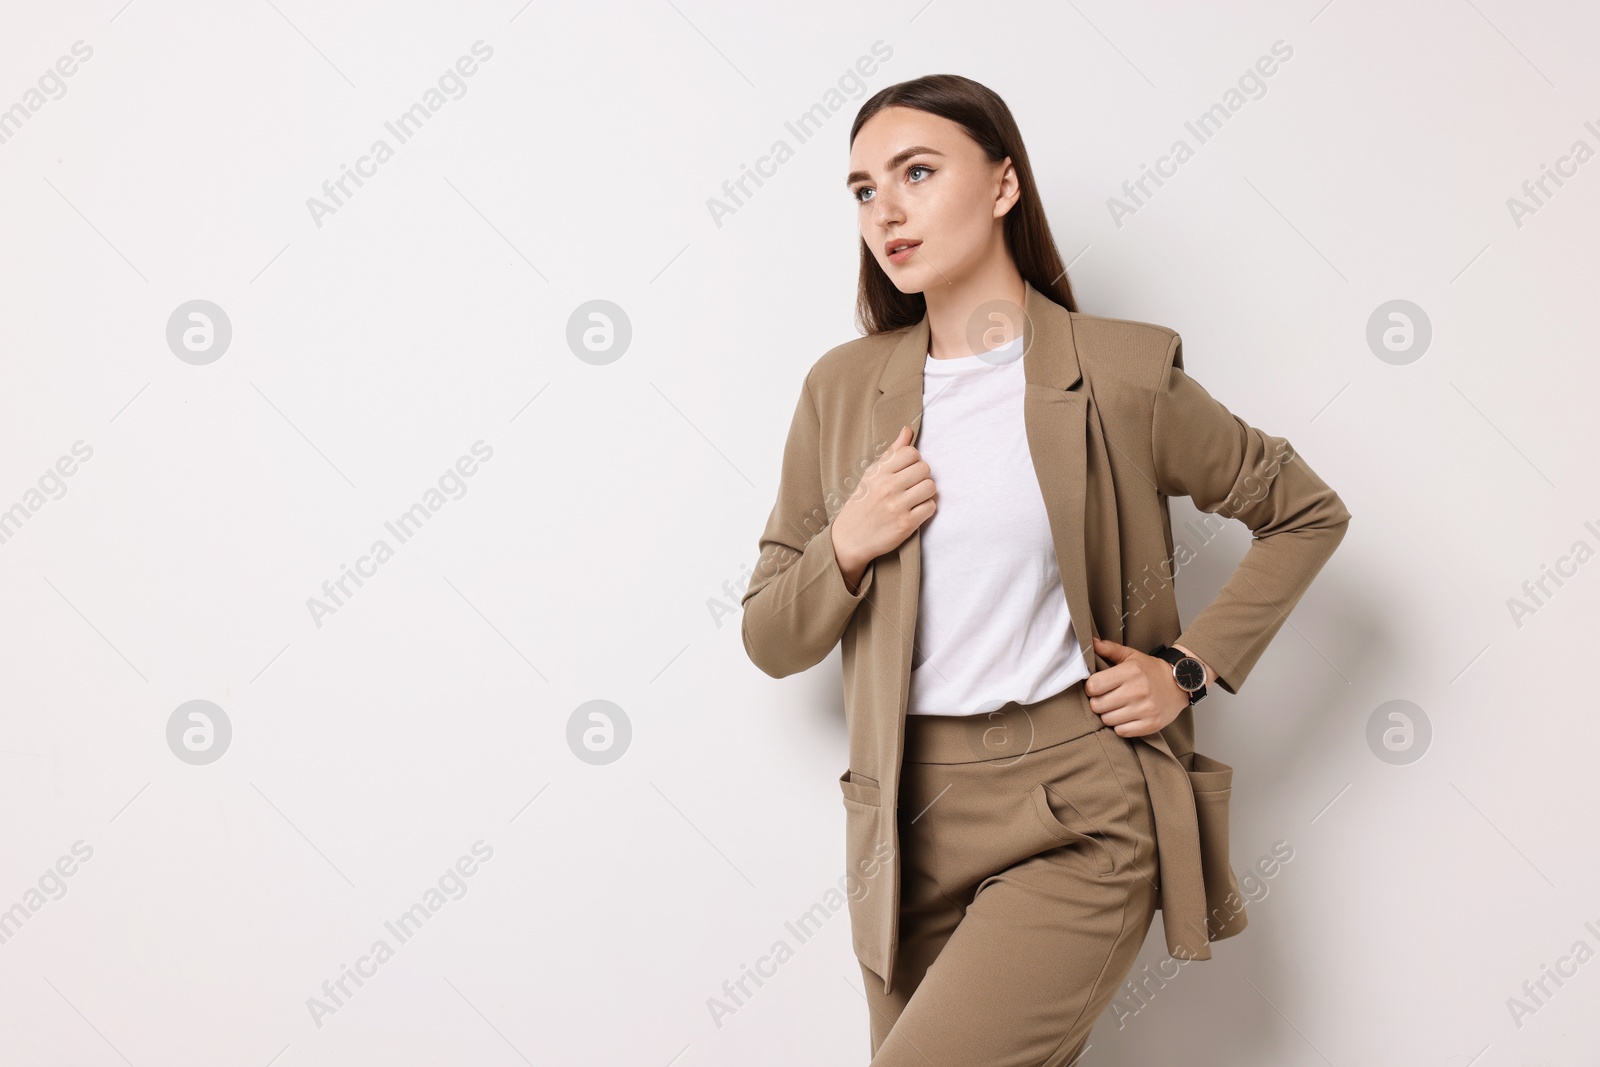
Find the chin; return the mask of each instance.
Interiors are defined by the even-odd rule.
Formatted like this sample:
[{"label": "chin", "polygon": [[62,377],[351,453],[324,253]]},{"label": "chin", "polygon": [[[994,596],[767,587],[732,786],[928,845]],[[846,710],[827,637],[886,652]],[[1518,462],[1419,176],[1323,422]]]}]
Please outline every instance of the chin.
[{"label": "chin", "polygon": [[920,272],[904,272],[896,273],[885,271],[889,279],[902,294],[908,295],[922,293],[928,288],[927,280],[920,276]]}]

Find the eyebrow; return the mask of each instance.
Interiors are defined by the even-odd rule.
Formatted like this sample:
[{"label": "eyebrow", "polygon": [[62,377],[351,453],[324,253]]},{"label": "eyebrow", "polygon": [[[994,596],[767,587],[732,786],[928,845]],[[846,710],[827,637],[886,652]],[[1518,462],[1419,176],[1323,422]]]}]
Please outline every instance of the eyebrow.
[{"label": "eyebrow", "polygon": [[[904,162],[915,155],[926,154],[942,156],[941,152],[925,146],[912,146],[901,151],[889,159],[885,165],[885,169],[891,171],[896,169]],[[846,178],[847,187],[858,181],[870,180],[870,175],[863,171],[853,171]]]}]

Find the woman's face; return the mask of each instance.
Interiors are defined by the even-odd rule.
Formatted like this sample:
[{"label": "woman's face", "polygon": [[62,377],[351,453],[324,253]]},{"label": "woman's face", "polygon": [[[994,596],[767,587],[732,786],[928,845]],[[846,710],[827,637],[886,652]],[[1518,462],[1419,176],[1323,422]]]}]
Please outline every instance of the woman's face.
[{"label": "woman's face", "polygon": [[[851,148],[847,181],[851,197],[858,201],[859,233],[887,276],[904,293],[923,292],[939,284],[952,284],[1005,250],[1000,221],[1018,198],[1018,184],[1009,158],[993,164],[960,126],[945,118],[912,108],[891,105],[864,123]],[[917,243],[912,250],[891,255],[891,249],[898,243]]]}]

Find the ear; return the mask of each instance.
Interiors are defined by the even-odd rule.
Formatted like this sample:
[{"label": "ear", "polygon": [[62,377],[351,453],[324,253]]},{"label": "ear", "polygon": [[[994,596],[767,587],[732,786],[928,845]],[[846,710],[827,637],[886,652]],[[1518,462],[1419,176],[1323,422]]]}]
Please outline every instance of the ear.
[{"label": "ear", "polygon": [[997,165],[1000,182],[995,204],[994,219],[1002,218],[1008,214],[1020,199],[1021,190],[1020,181],[1011,157],[1008,155]]}]

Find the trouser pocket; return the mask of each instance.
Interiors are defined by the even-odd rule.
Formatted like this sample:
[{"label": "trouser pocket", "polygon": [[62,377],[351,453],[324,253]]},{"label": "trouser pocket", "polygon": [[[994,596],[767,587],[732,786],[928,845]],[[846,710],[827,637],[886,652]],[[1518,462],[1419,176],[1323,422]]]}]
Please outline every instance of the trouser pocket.
[{"label": "trouser pocket", "polygon": [[1096,877],[1105,878],[1116,872],[1118,852],[1129,852],[1133,846],[1128,798],[1098,731],[1033,753],[1049,771],[1031,787],[1031,804],[1041,826],[1054,840],[1072,847],[1063,851],[1058,862],[1080,862]]},{"label": "trouser pocket", "polygon": [[[1036,815],[1046,831],[1064,843],[1080,846],[1089,857],[1099,877],[1106,877],[1113,873],[1115,866],[1111,852],[1103,840],[1067,824],[1066,819],[1077,821],[1078,817],[1070,801],[1063,797],[1051,801],[1052,788],[1040,782],[1031,792]],[[1064,814],[1056,813],[1059,807]]]}]

